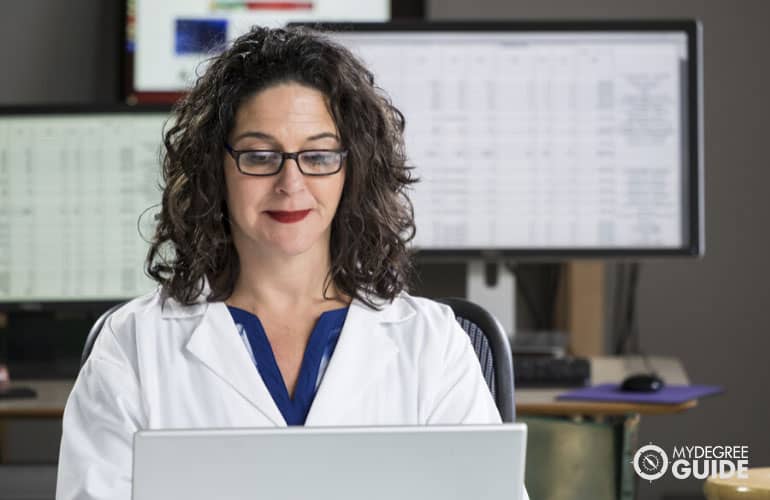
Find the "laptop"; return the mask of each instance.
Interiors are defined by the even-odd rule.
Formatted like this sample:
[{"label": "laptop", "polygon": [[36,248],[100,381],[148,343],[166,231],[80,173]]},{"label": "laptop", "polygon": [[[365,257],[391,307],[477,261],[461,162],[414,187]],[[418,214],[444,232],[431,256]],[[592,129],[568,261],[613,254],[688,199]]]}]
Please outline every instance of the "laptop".
[{"label": "laptop", "polygon": [[229,500],[252,499],[285,500],[418,500],[522,500],[526,443],[526,424],[498,424],[490,425],[288,428],[144,431],[137,432],[134,439],[133,500],[167,500],[175,497],[190,500]]}]

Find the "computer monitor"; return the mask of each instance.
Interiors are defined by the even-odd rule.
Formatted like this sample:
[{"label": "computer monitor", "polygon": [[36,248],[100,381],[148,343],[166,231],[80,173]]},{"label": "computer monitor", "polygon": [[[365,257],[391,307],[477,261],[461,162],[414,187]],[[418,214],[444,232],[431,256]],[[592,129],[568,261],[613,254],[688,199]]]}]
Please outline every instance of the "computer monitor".
[{"label": "computer monitor", "polygon": [[166,0],[162,2],[143,0],[126,0],[125,94],[128,101],[141,102],[172,103],[194,83],[197,75],[201,73],[204,61],[223,48],[226,43],[246,32],[255,25],[280,27],[291,21],[358,21],[379,22],[391,20],[391,0]]},{"label": "computer monitor", "polygon": [[0,228],[0,309],[28,308],[40,303],[73,305],[124,300],[153,290],[155,285],[144,273],[144,261],[154,229],[154,214],[160,201],[160,149],[164,124],[169,116],[168,109],[44,109],[17,109],[0,109]]},{"label": "computer monitor", "polygon": [[703,253],[703,205],[700,31],[697,21],[611,21],[603,22],[557,22],[374,24],[314,24],[360,56],[374,72],[376,83],[387,92],[406,118],[406,151],[420,181],[412,191],[417,231],[414,243],[422,255],[477,256],[487,253],[509,257],[542,257],[696,255]]}]

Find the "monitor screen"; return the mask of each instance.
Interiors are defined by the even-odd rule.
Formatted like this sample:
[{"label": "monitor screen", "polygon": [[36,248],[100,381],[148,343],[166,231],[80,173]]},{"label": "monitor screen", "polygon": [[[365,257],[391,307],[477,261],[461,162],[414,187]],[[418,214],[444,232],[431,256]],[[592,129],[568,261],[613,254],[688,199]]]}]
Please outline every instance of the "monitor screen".
[{"label": "monitor screen", "polygon": [[169,115],[165,112],[124,112],[10,113],[3,111],[0,115],[0,232],[0,303],[77,302],[118,300],[143,294],[154,289],[155,285],[144,273],[144,261],[154,229],[153,216],[158,210],[150,210],[140,220],[140,215],[160,202],[160,177],[159,158],[163,126]]},{"label": "monitor screen", "polygon": [[553,23],[474,24],[443,24],[401,25],[371,24],[316,25],[353,50],[372,69],[377,84],[387,92],[406,118],[406,151],[420,181],[411,192],[417,229],[414,245],[425,253],[477,253],[481,251],[538,255],[596,255],[699,254],[702,250],[702,192],[697,27],[694,22],[644,23]]},{"label": "monitor screen", "polygon": [[391,14],[391,0],[215,0],[166,0],[162,2],[143,0],[128,0],[126,20],[126,44],[129,79],[127,97],[138,102],[173,102],[179,94],[189,88],[203,69],[202,63],[235,38],[246,32],[254,25],[281,26],[293,21],[388,21]]}]

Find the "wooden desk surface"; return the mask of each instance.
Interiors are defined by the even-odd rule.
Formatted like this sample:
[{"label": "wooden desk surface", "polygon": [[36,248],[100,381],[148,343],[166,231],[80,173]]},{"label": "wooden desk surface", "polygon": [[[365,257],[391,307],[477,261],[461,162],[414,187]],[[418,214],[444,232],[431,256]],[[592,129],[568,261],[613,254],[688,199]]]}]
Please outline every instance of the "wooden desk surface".
[{"label": "wooden desk surface", "polygon": [[0,399],[0,417],[55,418],[61,418],[68,397],[75,380],[19,380],[12,382],[11,386],[17,386],[30,387],[37,392],[37,398],[21,399]]},{"label": "wooden desk surface", "polygon": [[[698,401],[693,400],[677,405],[613,403],[595,402],[557,401],[556,396],[567,389],[516,389],[515,394],[517,415],[624,415],[630,413],[638,413],[644,415],[666,414],[677,413],[695,407]],[[70,380],[21,380],[12,382],[14,386],[27,386],[37,391],[39,397],[32,399],[0,400],[0,417],[61,418],[66,401],[74,383]],[[627,375],[646,370],[640,357],[591,357],[592,384],[617,383]],[[650,357],[650,364],[669,384],[688,384],[689,382],[680,362],[676,358]]]}]

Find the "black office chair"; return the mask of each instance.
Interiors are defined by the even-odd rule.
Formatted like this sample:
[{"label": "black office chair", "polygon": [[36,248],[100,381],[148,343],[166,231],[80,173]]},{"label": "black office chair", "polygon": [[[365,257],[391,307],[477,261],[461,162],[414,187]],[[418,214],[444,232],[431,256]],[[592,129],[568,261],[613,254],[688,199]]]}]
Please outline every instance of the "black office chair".
[{"label": "black office chair", "polygon": [[462,298],[451,297],[435,299],[451,307],[459,323],[469,336],[475,351],[479,359],[486,382],[495,401],[502,418],[503,422],[513,422],[515,418],[513,364],[510,344],[504,330],[496,318],[479,305]]},{"label": "black office chair", "polygon": [[81,356],[80,366],[83,367],[93,348],[93,346],[107,319],[110,315],[125,303],[120,303],[111,307],[99,316],[91,328],[86,339]]}]

